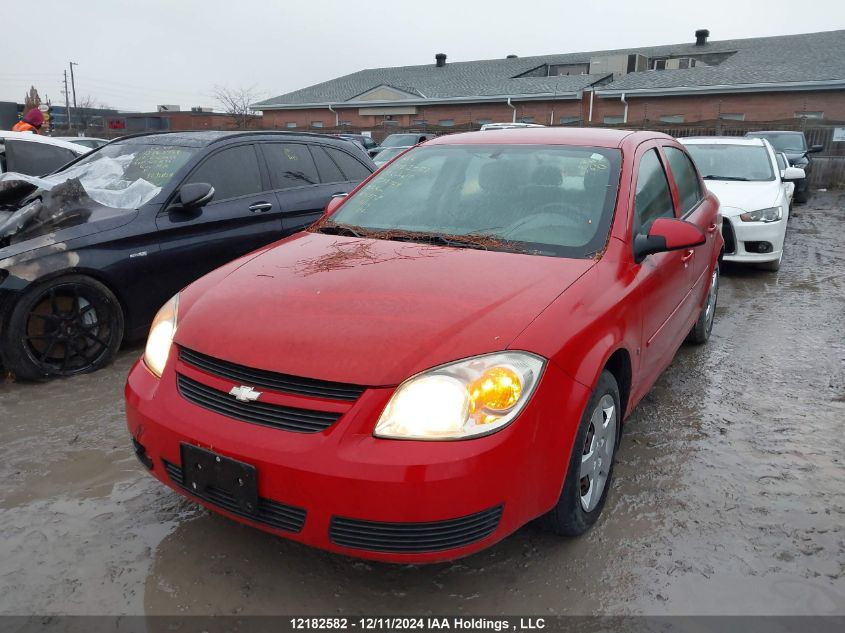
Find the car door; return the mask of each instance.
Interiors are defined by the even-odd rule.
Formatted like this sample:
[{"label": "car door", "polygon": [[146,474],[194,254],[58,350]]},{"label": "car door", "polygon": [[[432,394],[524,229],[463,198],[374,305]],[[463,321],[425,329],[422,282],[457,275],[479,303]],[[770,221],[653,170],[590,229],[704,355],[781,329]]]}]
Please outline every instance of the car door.
[{"label": "car door", "polygon": [[709,287],[709,278],[710,266],[713,260],[712,254],[717,242],[717,233],[719,229],[718,205],[704,196],[705,188],[691,158],[684,149],[673,145],[663,144],[662,149],[670,174],[670,183],[675,191],[675,196],[679,203],[681,218],[694,224],[703,231],[706,239],[706,243],[692,249],[693,255],[690,263],[693,300],[690,305],[693,309],[703,301],[706,291]]},{"label": "car door", "polygon": [[255,145],[251,143],[226,146],[209,154],[189,173],[180,186],[190,183],[209,183],[215,191],[212,201],[199,209],[186,211],[172,201],[157,215],[156,222],[161,249],[158,259],[170,284],[180,288],[225,263],[280,238],[282,231],[280,210]]},{"label": "car door", "polygon": [[[642,336],[641,371],[645,384],[651,384],[669,363],[689,330],[691,309],[689,305],[692,270],[690,266],[693,255],[692,251],[680,250],[649,255],[636,265],[638,300],[642,321]],[[651,224],[658,218],[677,218],[676,206],[670,187],[667,173],[656,144],[650,143],[639,148],[636,158],[634,209],[632,216],[632,244],[637,235],[647,235]]]}]

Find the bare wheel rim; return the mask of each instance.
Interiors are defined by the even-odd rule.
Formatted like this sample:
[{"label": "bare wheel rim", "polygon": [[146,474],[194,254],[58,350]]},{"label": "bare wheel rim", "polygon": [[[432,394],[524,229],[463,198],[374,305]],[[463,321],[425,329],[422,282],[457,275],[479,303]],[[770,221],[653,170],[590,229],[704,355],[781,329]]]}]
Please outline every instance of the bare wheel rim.
[{"label": "bare wheel rim", "polygon": [[613,397],[609,394],[605,394],[599,401],[591,415],[583,449],[579,477],[580,498],[582,507],[587,513],[595,509],[603,495],[612,463],[617,433],[617,408]]},{"label": "bare wheel rim", "polygon": [[107,353],[115,333],[113,321],[113,307],[95,290],[83,284],[69,283],[50,287],[36,300],[27,316],[22,341],[29,356],[44,372],[56,375],[70,375],[87,370]]},{"label": "bare wheel rim", "polygon": [[707,303],[705,309],[706,328],[708,333],[712,328],[717,303],[719,280],[719,268],[717,264],[712,274],[710,287],[708,291]]}]

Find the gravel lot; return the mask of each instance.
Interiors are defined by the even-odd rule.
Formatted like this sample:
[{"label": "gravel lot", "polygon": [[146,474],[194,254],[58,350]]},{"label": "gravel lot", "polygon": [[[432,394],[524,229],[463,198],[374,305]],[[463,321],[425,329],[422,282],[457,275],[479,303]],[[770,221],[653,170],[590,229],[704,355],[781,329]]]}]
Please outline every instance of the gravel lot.
[{"label": "gravel lot", "polygon": [[784,265],[779,273],[725,267],[713,336],[707,347],[682,347],[674,363],[628,421],[618,456],[617,477],[602,520],[588,535],[576,540],[560,540],[530,525],[490,550],[454,563],[423,567],[372,564],[316,551],[209,514],[148,477],[132,455],[123,417],[122,381],[141,348],[124,350],[114,365],[99,373],[45,384],[0,383],[0,614],[402,614],[845,614],[845,200],[844,194],[817,193],[808,205],[797,206],[790,224]]}]

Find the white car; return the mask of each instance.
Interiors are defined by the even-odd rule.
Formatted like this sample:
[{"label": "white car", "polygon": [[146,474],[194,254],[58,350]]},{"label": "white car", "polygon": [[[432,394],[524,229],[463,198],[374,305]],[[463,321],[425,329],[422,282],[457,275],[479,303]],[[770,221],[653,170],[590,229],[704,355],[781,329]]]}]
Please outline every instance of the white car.
[{"label": "white car", "polygon": [[545,127],[545,125],[519,122],[512,122],[508,123],[495,123],[483,124],[480,129],[480,131],[498,130],[505,129],[513,129],[534,128]]},{"label": "white car", "polygon": [[83,146],[89,149],[96,149],[108,143],[110,140],[94,137],[75,137],[69,136],[67,137],[52,137],[59,140],[63,140]]},{"label": "white car", "polygon": [[773,147],[765,139],[732,137],[696,137],[678,139],[688,149],[708,187],[720,199],[725,245],[724,261],[757,264],[764,269],[775,271],[779,269],[783,256],[784,241],[790,208],[791,192],[786,184],[806,177],[802,169],[791,167],[780,168]]},{"label": "white car", "polygon": [[33,176],[41,176],[52,172],[74,159],[91,151],[91,149],[78,144],[26,132],[0,131],[0,173],[15,172]]}]

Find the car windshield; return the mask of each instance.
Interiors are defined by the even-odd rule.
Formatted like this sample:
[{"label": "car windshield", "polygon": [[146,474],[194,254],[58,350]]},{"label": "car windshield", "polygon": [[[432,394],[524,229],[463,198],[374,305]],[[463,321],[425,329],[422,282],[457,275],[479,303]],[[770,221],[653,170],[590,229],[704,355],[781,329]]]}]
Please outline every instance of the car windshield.
[{"label": "car windshield", "polygon": [[769,181],[774,180],[775,176],[773,171],[769,154],[765,147],[758,145],[706,144],[695,144],[691,143],[686,146],[703,176],[707,180]]},{"label": "car windshield", "polygon": [[415,145],[417,143],[418,135],[414,134],[392,134],[383,141],[381,145],[383,147],[406,147]]},{"label": "car windshield", "polygon": [[322,232],[495,250],[503,250],[577,258],[591,257],[605,247],[619,182],[621,153],[615,149],[563,146],[483,145],[423,146],[410,151],[383,169],[324,222],[313,229]]},{"label": "car windshield", "polygon": [[765,134],[749,134],[748,136],[759,138],[764,138],[770,142],[776,151],[793,153],[800,152],[805,152],[807,148],[804,135],[800,133],[767,133]]},{"label": "car windshield", "polygon": [[88,155],[60,172],[41,178],[47,185],[37,184],[47,187],[65,182],[70,179],[78,179],[88,195],[101,204],[116,208],[137,208],[157,195],[162,189],[197,150],[196,148],[131,142],[133,143],[114,143]]},{"label": "car windshield", "polygon": [[400,148],[391,148],[385,149],[379,152],[374,158],[374,160],[377,164],[384,163],[392,159],[406,150],[408,148],[402,147]]}]

